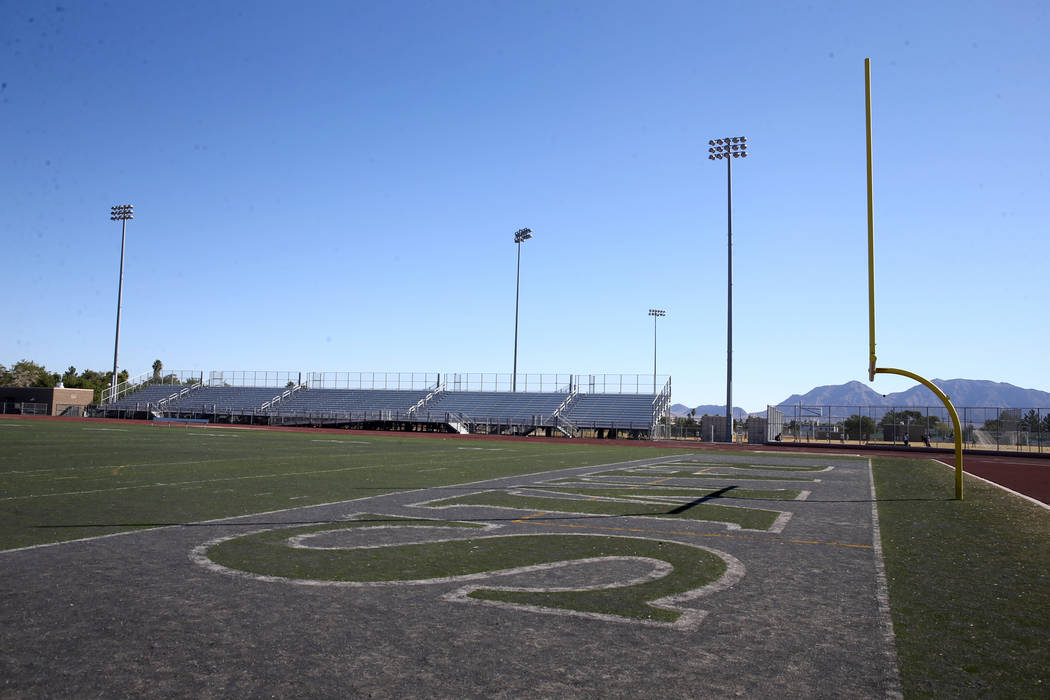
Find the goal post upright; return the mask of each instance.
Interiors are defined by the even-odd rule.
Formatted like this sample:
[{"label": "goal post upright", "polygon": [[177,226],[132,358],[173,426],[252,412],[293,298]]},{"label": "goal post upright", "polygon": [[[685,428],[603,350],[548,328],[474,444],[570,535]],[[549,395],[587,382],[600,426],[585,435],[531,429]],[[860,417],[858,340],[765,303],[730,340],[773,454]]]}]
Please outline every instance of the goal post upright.
[{"label": "goal post upright", "polygon": [[876,370],[875,328],[874,251],[874,224],[873,191],[871,94],[870,83],[870,59],[866,57],[864,62],[865,70],[866,137],[867,165],[867,218],[868,224],[867,235],[868,257],[868,300],[869,322],[869,382],[874,381]]},{"label": "goal post upright", "polygon": [[932,391],[944,404],[953,422],[955,445],[955,496],[957,500],[963,500],[963,442],[961,426],[957,411],[947,395],[932,382],[912,372],[898,368],[878,367],[875,346],[875,296],[874,273],[874,229],[872,139],[870,58],[864,58],[865,72],[866,140],[867,161],[868,269],[869,353],[869,381],[874,381],[876,374],[891,374],[907,377],[922,384]]}]

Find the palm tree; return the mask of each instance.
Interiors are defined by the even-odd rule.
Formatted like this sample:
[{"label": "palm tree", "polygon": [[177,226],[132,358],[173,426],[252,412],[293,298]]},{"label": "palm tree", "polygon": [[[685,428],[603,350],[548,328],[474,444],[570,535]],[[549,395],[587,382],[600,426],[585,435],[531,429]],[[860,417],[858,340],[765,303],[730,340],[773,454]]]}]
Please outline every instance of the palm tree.
[{"label": "palm tree", "polygon": [[161,376],[163,368],[163,364],[161,360],[158,359],[154,361],[152,366],[153,372],[153,381],[159,383],[161,380]]}]

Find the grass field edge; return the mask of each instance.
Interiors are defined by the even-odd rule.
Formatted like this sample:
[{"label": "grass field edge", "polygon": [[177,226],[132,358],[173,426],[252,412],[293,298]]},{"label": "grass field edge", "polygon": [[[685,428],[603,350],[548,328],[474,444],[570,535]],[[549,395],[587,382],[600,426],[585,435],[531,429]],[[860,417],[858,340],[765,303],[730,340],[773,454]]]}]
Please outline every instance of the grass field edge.
[{"label": "grass field edge", "polygon": [[[996,487],[1005,492],[1027,501],[1050,512],[1050,504],[1045,503],[1035,498],[1019,492],[989,479],[965,471],[965,464],[964,471],[967,477],[978,480],[986,484]],[[940,464],[954,472],[955,466],[937,458],[929,458],[934,462]]]}]

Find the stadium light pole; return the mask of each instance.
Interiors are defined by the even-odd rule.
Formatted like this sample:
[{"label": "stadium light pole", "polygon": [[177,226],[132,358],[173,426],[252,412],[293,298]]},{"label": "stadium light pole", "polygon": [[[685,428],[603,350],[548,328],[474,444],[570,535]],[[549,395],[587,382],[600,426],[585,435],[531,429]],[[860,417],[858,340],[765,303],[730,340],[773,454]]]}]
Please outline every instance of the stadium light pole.
[{"label": "stadium light pole", "polygon": [[733,277],[732,248],[732,171],[731,164],[733,159],[747,157],[747,137],[729,137],[709,140],[709,160],[725,160],[727,165],[728,261],[727,294],[727,363],[726,438],[728,442],[733,442],[732,395],[732,354],[733,350],[732,333],[733,310],[732,305],[732,281]]},{"label": "stadium light pole", "polygon": [[120,262],[118,285],[118,293],[114,350],[113,372],[111,382],[111,391],[110,402],[116,402],[116,390],[118,382],[118,362],[120,323],[122,300],[122,289],[124,274],[124,259],[127,221],[133,218],[133,205],[128,204],[124,205],[116,205],[111,207],[111,221],[122,221],[122,232]]},{"label": "stadium light pole", "polygon": [[517,247],[517,267],[516,290],[515,313],[514,348],[512,382],[512,392],[516,392],[517,363],[518,337],[519,304],[520,296],[520,244],[532,237],[532,231],[528,228],[523,228],[516,231],[514,235],[514,241]]},{"label": "stadium light pole", "polygon": [[657,333],[656,329],[657,323],[657,318],[662,317],[666,315],[666,311],[662,309],[649,309],[648,315],[654,318],[654,364],[653,387],[653,394],[655,395],[657,391]]}]

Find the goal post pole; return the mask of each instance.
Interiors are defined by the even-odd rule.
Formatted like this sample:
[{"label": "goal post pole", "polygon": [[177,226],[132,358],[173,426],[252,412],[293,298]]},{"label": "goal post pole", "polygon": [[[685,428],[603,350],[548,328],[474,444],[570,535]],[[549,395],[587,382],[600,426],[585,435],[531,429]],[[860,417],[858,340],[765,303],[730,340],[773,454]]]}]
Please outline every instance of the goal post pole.
[{"label": "goal post pole", "polygon": [[875,347],[875,296],[874,273],[874,219],[873,196],[872,138],[870,58],[864,58],[865,72],[866,143],[867,159],[867,208],[868,230],[867,234],[868,260],[869,380],[874,381],[876,374],[891,374],[907,377],[916,381],[930,389],[944,404],[953,422],[955,442],[955,496],[957,500],[963,500],[963,453],[962,430],[957,411],[947,395],[930,381],[912,372],[896,368],[878,368]]},{"label": "goal post pole", "polygon": [[869,337],[869,381],[874,381],[876,370],[875,330],[874,251],[874,230],[872,140],[871,93],[870,59],[866,57],[864,61],[865,71],[866,140],[867,164],[867,216],[868,228],[867,232],[868,266],[868,315]]}]

